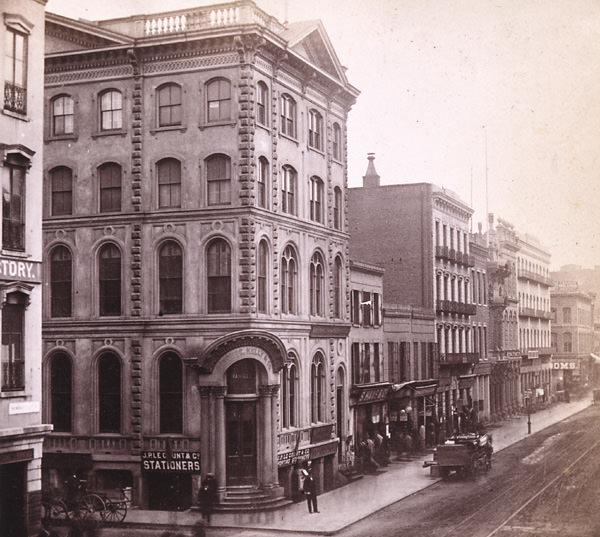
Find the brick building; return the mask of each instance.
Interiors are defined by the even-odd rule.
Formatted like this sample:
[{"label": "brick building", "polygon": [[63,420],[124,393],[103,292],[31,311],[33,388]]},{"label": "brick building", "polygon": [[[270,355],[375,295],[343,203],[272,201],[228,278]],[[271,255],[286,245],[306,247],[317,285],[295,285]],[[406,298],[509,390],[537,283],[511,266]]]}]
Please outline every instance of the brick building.
[{"label": "brick building", "polygon": [[[346,221],[346,119],[359,92],[350,85],[320,21],[284,25],[247,0],[227,4],[89,23],[47,14],[44,242],[46,297],[44,329],[45,416],[56,426],[45,447],[45,477],[48,487],[59,486],[65,472],[80,471],[97,490],[131,485],[134,504],[153,509],[182,509],[194,504],[199,481],[207,472],[215,472],[222,510],[277,506],[284,497],[293,497],[298,485],[294,465],[311,458],[320,489],[331,487],[337,462],[339,409],[335,394],[348,392],[347,339],[350,326],[348,232]],[[197,462],[177,467],[178,456]]]}]

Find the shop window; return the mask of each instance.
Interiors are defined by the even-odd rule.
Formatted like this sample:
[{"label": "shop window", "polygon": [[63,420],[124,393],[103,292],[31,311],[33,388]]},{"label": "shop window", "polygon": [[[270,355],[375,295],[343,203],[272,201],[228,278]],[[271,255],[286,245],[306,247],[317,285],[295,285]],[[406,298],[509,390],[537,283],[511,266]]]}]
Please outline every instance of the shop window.
[{"label": "shop window", "polygon": [[159,254],[159,314],[175,314],[182,313],[183,299],[183,260],[182,251],[180,245],[174,241],[167,241],[160,247]]},{"label": "shop window", "polygon": [[182,363],[179,357],[174,353],[170,352],[161,356],[159,364],[159,379],[160,431],[162,434],[167,433],[183,433],[183,372]]},{"label": "shop window", "polygon": [[208,313],[227,313],[231,311],[231,250],[227,242],[222,239],[215,239],[208,244],[207,251],[207,277]]},{"label": "shop window", "polygon": [[50,301],[51,317],[70,317],[72,312],[72,256],[70,250],[64,246],[57,246],[51,251],[50,258]]},{"label": "shop window", "polygon": [[98,390],[99,412],[99,433],[121,433],[121,366],[119,358],[115,355],[111,353],[106,353],[101,356],[98,363]]},{"label": "shop window", "polygon": [[51,398],[51,421],[54,432],[70,432],[72,427],[72,365],[71,360],[65,353],[58,353],[53,356],[51,360],[50,382]]}]

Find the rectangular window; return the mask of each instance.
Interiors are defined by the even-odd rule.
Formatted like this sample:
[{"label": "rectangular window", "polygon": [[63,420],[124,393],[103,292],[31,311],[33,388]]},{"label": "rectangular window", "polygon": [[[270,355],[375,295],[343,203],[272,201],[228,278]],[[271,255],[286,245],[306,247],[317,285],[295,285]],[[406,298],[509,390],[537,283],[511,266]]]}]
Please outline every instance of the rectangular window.
[{"label": "rectangular window", "polygon": [[374,369],[373,378],[373,382],[378,382],[381,380],[380,377],[380,347],[379,343],[374,343],[373,362],[373,371]]},{"label": "rectangular window", "polygon": [[377,327],[381,326],[382,322],[381,315],[381,295],[377,293],[373,293],[373,325]]},{"label": "rectangular window", "polygon": [[25,386],[24,369],[24,355],[23,351],[24,331],[24,306],[21,304],[16,304],[6,303],[2,309],[2,345],[1,349],[2,381],[1,391],[6,391],[23,390]]},{"label": "rectangular window", "polygon": [[352,301],[351,320],[352,324],[356,325],[360,325],[360,291],[356,290],[352,290]]},{"label": "rectangular window", "polygon": [[352,343],[351,352],[352,368],[352,372],[353,384],[361,384],[360,365],[360,350],[359,343]]},{"label": "rectangular window", "polygon": [[24,250],[25,246],[25,195],[24,191],[25,187],[25,168],[8,163],[4,167],[4,172],[2,175],[2,244],[3,249],[18,250]]},{"label": "rectangular window", "polygon": [[408,380],[410,367],[409,344],[408,342],[400,342],[400,378],[399,380],[403,382]]},{"label": "rectangular window", "polygon": [[101,131],[113,130],[122,128],[122,96],[119,91],[111,90],[102,94],[101,99]]},{"label": "rectangular window", "polygon": [[371,367],[370,344],[365,342],[364,347],[364,352],[362,365],[361,372],[361,383],[370,383],[371,374],[370,376]]},{"label": "rectangular window", "polygon": [[207,185],[208,205],[212,205],[227,204],[231,203],[231,165],[229,157],[218,155],[207,160]]},{"label": "rectangular window", "polygon": [[122,194],[121,185],[121,167],[115,164],[108,164],[102,166],[99,170],[100,207],[100,212],[117,212],[121,211],[121,198]]},{"label": "rectangular window", "polygon": [[371,293],[363,291],[362,296],[361,308],[362,308],[363,321],[362,326],[372,326],[372,306]]},{"label": "rectangular window", "polygon": [[21,114],[25,114],[27,110],[27,57],[28,53],[27,48],[27,36],[10,28],[7,27],[5,48],[6,52],[5,63],[4,109]]}]

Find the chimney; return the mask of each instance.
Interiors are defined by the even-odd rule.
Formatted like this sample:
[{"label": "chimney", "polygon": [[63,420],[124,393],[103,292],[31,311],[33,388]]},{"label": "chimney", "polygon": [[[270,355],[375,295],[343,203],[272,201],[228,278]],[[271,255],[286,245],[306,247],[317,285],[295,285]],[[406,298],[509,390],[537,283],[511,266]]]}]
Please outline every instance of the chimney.
[{"label": "chimney", "polygon": [[367,156],[369,162],[368,163],[366,174],[363,177],[363,187],[369,188],[376,187],[380,187],[380,177],[377,173],[375,169],[374,163],[375,155],[374,153],[368,153]]}]

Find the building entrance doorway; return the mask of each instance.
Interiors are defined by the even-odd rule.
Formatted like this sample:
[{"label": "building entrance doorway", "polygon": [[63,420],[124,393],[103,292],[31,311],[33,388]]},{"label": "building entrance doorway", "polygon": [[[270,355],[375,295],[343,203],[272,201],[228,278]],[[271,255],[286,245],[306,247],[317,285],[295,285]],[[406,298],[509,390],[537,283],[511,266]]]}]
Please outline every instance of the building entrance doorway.
[{"label": "building entrance doorway", "polygon": [[25,537],[27,534],[26,528],[25,503],[26,481],[25,483],[26,469],[26,463],[17,463],[15,464],[0,465],[0,527],[3,535],[14,537]]},{"label": "building entrance doorway", "polygon": [[226,405],[227,433],[226,443],[227,465],[227,485],[249,485],[256,484],[257,472],[256,406],[256,401],[228,401]]}]

